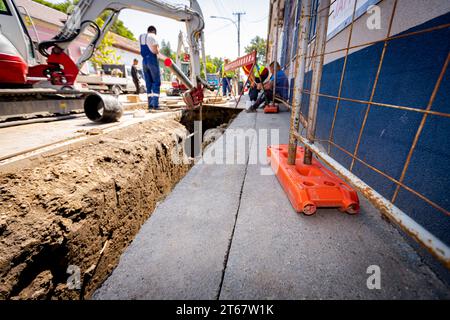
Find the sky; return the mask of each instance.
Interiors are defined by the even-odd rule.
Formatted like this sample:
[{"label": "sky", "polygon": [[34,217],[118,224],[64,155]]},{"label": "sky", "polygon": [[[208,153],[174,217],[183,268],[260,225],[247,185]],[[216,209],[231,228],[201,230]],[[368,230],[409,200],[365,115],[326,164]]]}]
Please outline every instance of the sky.
[{"label": "sky", "polygon": [[[230,21],[222,19],[213,19],[209,16],[220,16],[235,20],[237,17],[233,16],[233,12],[247,12],[242,16],[241,23],[241,53],[244,54],[244,49],[255,36],[267,38],[269,6],[269,0],[198,0],[203,12],[205,20],[205,30],[206,54],[215,57],[226,57],[230,59],[235,59],[238,53],[237,36],[237,27]],[[173,50],[176,50],[178,41],[178,34],[180,30],[186,32],[185,24],[169,19],[149,14],[131,10],[124,10],[119,17],[125,24],[135,35],[136,37],[145,32],[149,25],[153,25],[157,26],[159,39],[169,41]],[[164,0],[165,3],[189,5],[189,0]],[[51,2],[57,3],[61,0],[51,0]]]}]

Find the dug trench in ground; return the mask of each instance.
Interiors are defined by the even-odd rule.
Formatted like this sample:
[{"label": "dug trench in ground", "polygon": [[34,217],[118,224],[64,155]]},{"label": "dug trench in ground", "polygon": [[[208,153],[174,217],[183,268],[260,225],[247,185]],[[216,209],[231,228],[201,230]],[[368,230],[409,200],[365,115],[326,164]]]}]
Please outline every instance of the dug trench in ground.
[{"label": "dug trench in ground", "polygon": [[[11,169],[0,173],[0,299],[78,299],[89,298],[94,291],[108,276],[118,263],[119,257],[151,214],[157,205],[185,175],[192,165],[180,163],[173,160],[172,154],[181,155],[180,145],[187,134],[192,121],[198,119],[199,114],[185,113],[182,119],[163,119],[145,122],[115,131],[107,135],[92,138],[85,144],[77,146],[68,151],[29,163],[25,168]],[[213,110],[210,114],[206,111],[204,131],[228,122],[235,112]],[[77,290],[69,289],[67,283],[79,286]],[[76,278],[79,269],[80,277]]]}]

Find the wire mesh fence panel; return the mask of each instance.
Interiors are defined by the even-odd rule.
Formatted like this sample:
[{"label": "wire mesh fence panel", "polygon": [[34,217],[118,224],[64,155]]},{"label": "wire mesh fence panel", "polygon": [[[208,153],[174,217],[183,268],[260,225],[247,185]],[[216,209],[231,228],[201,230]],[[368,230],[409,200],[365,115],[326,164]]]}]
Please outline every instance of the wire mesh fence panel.
[{"label": "wire mesh fence panel", "polygon": [[[303,79],[299,79],[299,68],[290,68],[289,75],[291,79],[290,98],[293,104],[301,97],[301,104],[293,106],[300,109],[300,118],[308,119],[311,96],[319,98],[314,142],[321,144],[329,155],[383,196],[447,245],[450,245],[450,104],[450,75],[448,71],[450,60],[450,3],[434,0],[426,3],[417,0],[349,1],[331,1],[329,23],[320,90],[316,92],[312,91],[313,62],[320,54],[314,32],[317,28],[318,7],[312,1],[303,0],[311,4],[310,15],[301,14],[298,18],[313,20],[316,28],[310,28],[308,49],[297,48],[296,59],[301,59],[303,54],[306,61],[306,72]],[[302,1],[290,1],[291,6],[300,6]],[[344,19],[339,20],[340,11],[346,10]],[[342,22],[341,26],[333,25],[334,19]],[[300,29],[296,23],[291,27],[299,33]],[[298,89],[299,82],[304,84]]]}]

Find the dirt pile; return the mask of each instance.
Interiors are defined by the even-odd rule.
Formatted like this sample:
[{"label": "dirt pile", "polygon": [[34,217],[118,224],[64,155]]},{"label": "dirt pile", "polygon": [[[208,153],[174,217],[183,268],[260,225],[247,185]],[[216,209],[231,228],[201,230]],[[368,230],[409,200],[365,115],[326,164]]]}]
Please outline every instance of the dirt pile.
[{"label": "dirt pile", "polygon": [[180,164],[173,161],[172,153],[186,135],[186,128],[177,121],[164,119],[147,122],[117,131],[111,134],[94,137],[84,146],[74,147],[71,151],[52,156],[37,165],[18,171],[0,173],[0,299],[73,299],[88,298],[99,285],[111,273],[124,249],[128,246],[141,226],[151,214],[159,201],[163,199],[191,167],[187,164]]}]

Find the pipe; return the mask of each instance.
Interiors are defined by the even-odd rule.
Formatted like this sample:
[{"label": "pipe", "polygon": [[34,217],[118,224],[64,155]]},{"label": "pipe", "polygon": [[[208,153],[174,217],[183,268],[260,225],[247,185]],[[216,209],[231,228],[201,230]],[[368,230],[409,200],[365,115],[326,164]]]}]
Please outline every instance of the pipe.
[{"label": "pipe", "polygon": [[119,121],[123,114],[123,109],[121,104],[118,99],[114,96],[107,95],[103,95],[96,93],[88,95],[85,99],[84,106],[85,114],[91,121],[99,123],[107,123]]},{"label": "pipe", "polygon": [[207,81],[200,77],[197,77],[197,79],[198,83],[202,84],[202,86],[212,92],[216,91],[215,90],[215,86],[207,82]]},{"label": "pipe", "polygon": [[448,268],[450,268],[450,248],[444,243],[415,221],[405,213],[355,175],[349,171],[325,152],[319,149],[319,147],[297,133],[296,138],[310,150],[347,181],[360,191],[383,215],[387,216],[390,220],[395,222],[409,235],[422,245]]},{"label": "pipe", "polygon": [[170,58],[166,58],[164,61],[164,65],[170,69],[180,80],[188,89],[193,89],[194,87],[193,83],[191,81],[183,72]]}]

